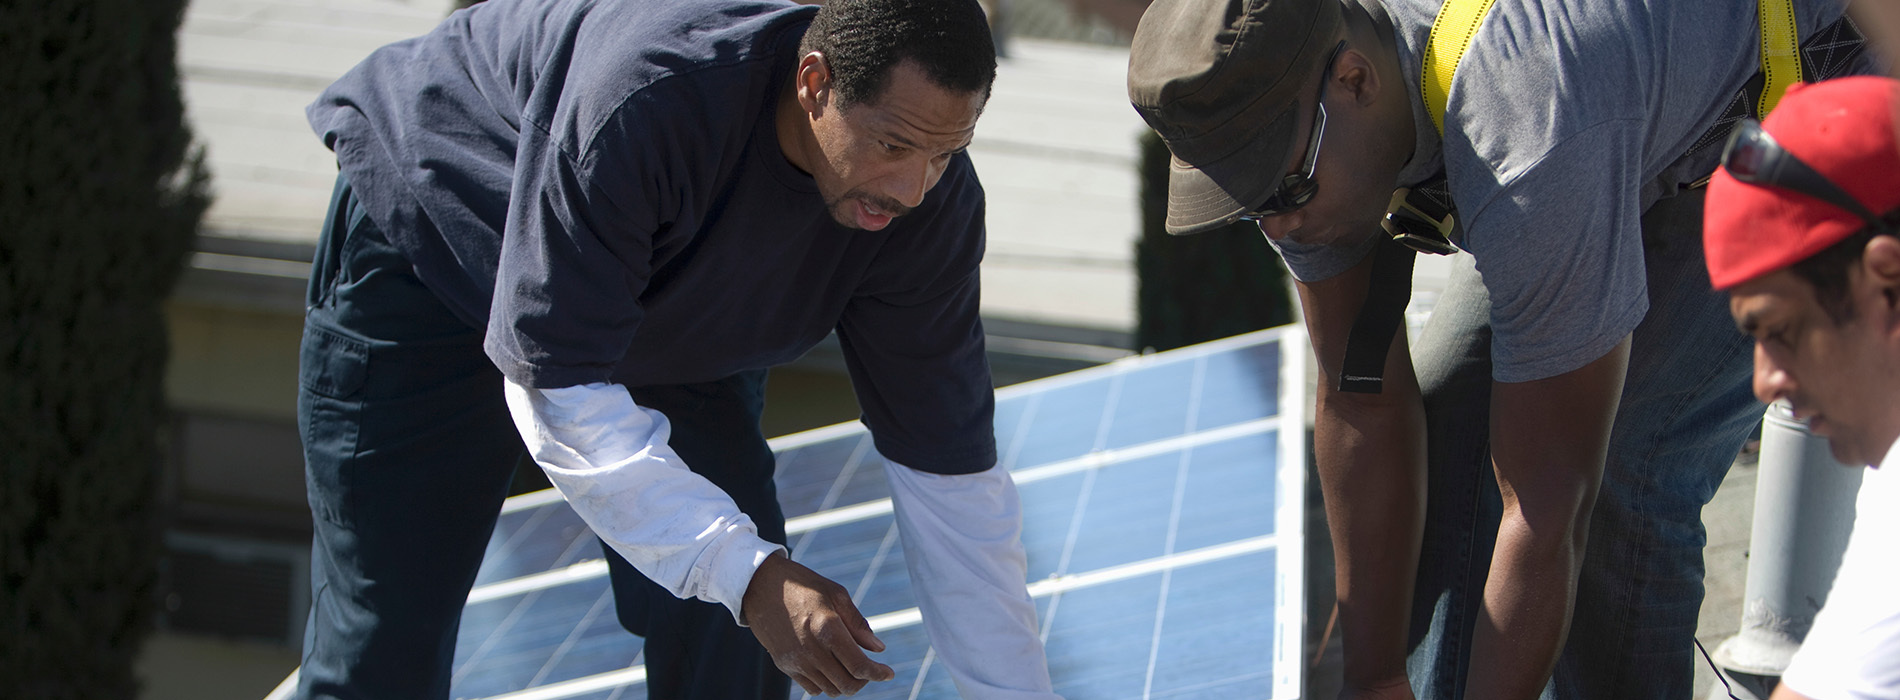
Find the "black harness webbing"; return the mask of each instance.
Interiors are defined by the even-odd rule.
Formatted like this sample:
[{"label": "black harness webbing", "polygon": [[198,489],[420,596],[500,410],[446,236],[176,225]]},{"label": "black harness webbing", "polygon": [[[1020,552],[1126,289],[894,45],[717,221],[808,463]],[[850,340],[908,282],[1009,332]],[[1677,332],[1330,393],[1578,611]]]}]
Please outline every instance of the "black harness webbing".
[{"label": "black harness webbing", "polygon": [[1383,238],[1376,247],[1368,292],[1350,332],[1338,387],[1341,392],[1364,393],[1381,393],[1385,363],[1394,334],[1398,332],[1411,295],[1411,283],[1415,252],[1405,246]]}]

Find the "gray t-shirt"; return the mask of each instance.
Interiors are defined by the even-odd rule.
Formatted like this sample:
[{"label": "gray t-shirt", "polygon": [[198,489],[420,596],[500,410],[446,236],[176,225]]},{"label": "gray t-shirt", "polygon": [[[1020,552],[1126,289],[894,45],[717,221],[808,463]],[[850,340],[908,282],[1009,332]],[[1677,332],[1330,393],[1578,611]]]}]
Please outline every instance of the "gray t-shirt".
[{"label": "gray t-shirt", "polygon": [[[1758,69],[1758,29],[1755,4],[1627,0],[1572,2],[1496,0],[1464,56],[1451,86],[1442,141],[1417,95],[1420,60],[1442,0],[1384,0],[1397,34],[1400,61],[1412,95],[1419,145],[1400,182],[1416,184],[1443,166],[1463,231],[1458,244],[1473,255],[1492,300],[1494,380],[1508,382],[1534,381],[1573,370],[1605,354],[1636,327],[1648,309],[1640,216],[1649,206],[1714,170],[1721,144],[1693,149]],[[1311,282],[1337,274],[1364,257],[1372,238],[1354,247],[1279,245],[1296,277]],[[1797,23],[1803,38],[1837,20],[1844,10],[1835,0],[1795,0]]]}]

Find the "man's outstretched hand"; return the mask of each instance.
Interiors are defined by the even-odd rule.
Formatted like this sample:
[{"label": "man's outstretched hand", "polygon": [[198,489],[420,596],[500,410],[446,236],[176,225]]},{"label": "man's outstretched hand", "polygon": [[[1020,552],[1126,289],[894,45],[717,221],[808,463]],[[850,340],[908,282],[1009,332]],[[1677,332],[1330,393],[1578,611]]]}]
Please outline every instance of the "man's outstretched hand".
[{"label": "man's outstretched hand", "polygon": [[895,676],[891,668],[868,658],[862,649],[880,652],[885,648],[841,586],[776,552],[757,568],[742,601],[742,616],[778,666],[809,694],[852,695],[868,682],[890,680]]}]

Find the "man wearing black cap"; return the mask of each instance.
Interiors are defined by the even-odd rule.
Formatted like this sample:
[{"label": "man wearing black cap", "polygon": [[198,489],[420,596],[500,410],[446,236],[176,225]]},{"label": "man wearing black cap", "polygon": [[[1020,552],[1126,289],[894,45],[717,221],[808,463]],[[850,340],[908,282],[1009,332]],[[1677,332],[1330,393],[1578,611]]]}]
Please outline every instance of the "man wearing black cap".
[{"label": "man wearing black cap", "polygon": [[[1701,180],[1714,169],[1727,128],[1785,87],[1796,40],[1808,79],[1871,69],[1839,4],[1822,0],[1767,0],[1766,25],[1748,4],[1541,3],[1530,0],[1157,0],[1135,34],[1129,78],[1130,99],[1174,151],[1167,229],[1185,234],[1254,219],[1293,270],[1321,371],[1315,444],[1334,539],[1348,697],[1687,698],[1693,694],[1693,637],[1702,590],[1700,514],[1760,411],[1748,388],[1749,356],[1701,268]],[[1415,351],[1395,326],[1409,286],[1411,250],[1465,252]],[[1759,59],[1765,28],[1772,48],[1768,70]]]}]

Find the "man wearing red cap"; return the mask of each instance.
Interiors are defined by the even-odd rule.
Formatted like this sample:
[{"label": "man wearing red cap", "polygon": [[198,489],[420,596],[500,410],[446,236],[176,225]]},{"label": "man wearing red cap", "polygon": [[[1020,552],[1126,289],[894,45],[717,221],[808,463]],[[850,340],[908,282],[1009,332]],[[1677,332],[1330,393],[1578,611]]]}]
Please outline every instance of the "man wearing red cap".
[{"label": "man wearing red cap", "polygon": [[1863,477],[1854,531],[1829,597],[1773,698],[1900,698],[1900,598],[1892,586],[1900,574],[1900,449],[1900,277],[1900,152],[1895,146],[1894,105],[1900,97],[1900,82],[1888,78],[1858,77],[1794,87],[1763,124],[1744,123],[1734,136],[1709,187],[1704,232],[1707,264],[1714,287],[1730,292],[1730,310],[1739,328],[1755,339],[1753,392],[1763,401],[1787,400],[1814,433],[1828,437],[1835,459],[1848,464],[1879,464]]}]

